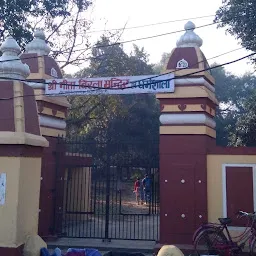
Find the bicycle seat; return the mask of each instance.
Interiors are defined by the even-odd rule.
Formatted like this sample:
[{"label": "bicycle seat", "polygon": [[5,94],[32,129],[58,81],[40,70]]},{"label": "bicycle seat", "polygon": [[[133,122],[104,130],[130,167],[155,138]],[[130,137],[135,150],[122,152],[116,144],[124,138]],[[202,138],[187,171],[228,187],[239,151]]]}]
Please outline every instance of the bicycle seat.
[{"label": "bicycle seat", "polygon": [[232,220],[229,218],[220,218],[218,219],[219,221],[222,225],[226,225],[231,224]]}]

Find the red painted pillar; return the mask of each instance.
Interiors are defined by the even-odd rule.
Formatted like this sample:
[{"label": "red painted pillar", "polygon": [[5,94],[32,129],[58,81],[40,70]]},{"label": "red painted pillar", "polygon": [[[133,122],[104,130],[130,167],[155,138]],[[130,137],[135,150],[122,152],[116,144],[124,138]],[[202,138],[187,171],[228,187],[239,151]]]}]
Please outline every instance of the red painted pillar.
[{"label": "red painted pillar", "polygon": [[70,105],[65,97],[48,97],[44,95],[45,91],[45,86],[43,81],[42,84],[33,83],[33,80],[38,81],[53,78],[62,78],[61,71],[56,61],[52,58],[48,56],[51,50],[45,40],[45,36],[43,30],[36,30],[34,34],[34,39],[25,46],[26,51],[21,56],[22,61],[28,65],[31,71],[31,75],[27,78],[31,81],[30,86],[33,88],[36,95],[37,106],[40,128],[41,135],[45,137],[49,142],[49,147],[44,150],[44,154],[42,160],[41,178],[40,197],[39,227],[38,228],[39,235],[45,239],[53,239],[57,238],[56,229],[56,223],[58,220],[55,216],[56,212],[63,210],[56,204],[60,204],[58,194],[58,185],[63,183],[63,179],[56,176],[57,163],[56,157],[56,153],[58,146],[58,136],[66,136],[66,124],[65,119],[67,115],[67,110],[70,106]]},{"label": "red painted pillar", "polygon": [[[173,50],[166,68],[166,72],[175,71],[175,92],[168,94],[161,94],[157,95],[161,105],[160,150],[160,244],[191,244],[193,233],[199,224],[207,220],[207,153],[209,148],[215,145],[215,137],[216,137],[214,116],[217,103],[214,91],[214,79],[208,71],[203,71],[209,66],[200,48],[202,41],[194,32],[194,23],[188,22],[185,26],[186,32],[177,43],[177,47]],[[192,75],[188,75],[198,71],[199,73]]]}]

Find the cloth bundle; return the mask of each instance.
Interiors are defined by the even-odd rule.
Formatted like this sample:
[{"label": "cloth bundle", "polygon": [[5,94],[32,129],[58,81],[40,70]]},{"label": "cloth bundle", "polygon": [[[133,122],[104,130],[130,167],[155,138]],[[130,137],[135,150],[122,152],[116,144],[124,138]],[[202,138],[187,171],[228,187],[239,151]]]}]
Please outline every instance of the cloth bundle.
[{"label": "cloth bundle", "polygon": [[39,256],[102,256],[98,250],[94,249],[80,249],[72,248],[68,249],[67,253],[66,254],[62,254],[60,249],[58,248],[55,249],[52,255],[49,252],[46,248],[42,248],[41,251],[41,255]]}]

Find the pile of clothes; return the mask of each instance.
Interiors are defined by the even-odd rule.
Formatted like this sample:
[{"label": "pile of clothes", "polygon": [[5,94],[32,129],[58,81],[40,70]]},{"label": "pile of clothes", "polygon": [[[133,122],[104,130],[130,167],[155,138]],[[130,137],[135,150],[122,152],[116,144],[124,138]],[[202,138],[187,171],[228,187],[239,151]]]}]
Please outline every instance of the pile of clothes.
[{"label": "pile of clothes", "polygon": [[100,252],[98,250],[94,249],[78,249],[72,248],[68,249],[66,253],[64,255],[59,248],[56,248],[52,254],[51,255],[47,248],[42,248],[40,252],[40,256],[102,256]]}]

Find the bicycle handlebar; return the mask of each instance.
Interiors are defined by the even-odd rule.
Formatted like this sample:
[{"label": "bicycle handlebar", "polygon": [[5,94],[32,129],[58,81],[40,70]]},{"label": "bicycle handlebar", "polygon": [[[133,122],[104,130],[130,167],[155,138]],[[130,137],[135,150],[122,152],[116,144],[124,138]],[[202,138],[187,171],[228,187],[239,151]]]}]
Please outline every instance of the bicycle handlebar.
[{"label": "bicycle handlebar", "polygon": [[255,212],[251,213],[248,213],[244,211],[238,211],[237,216],[238,217],[245,217],[243,216],[251,217],[255,217]]}]

